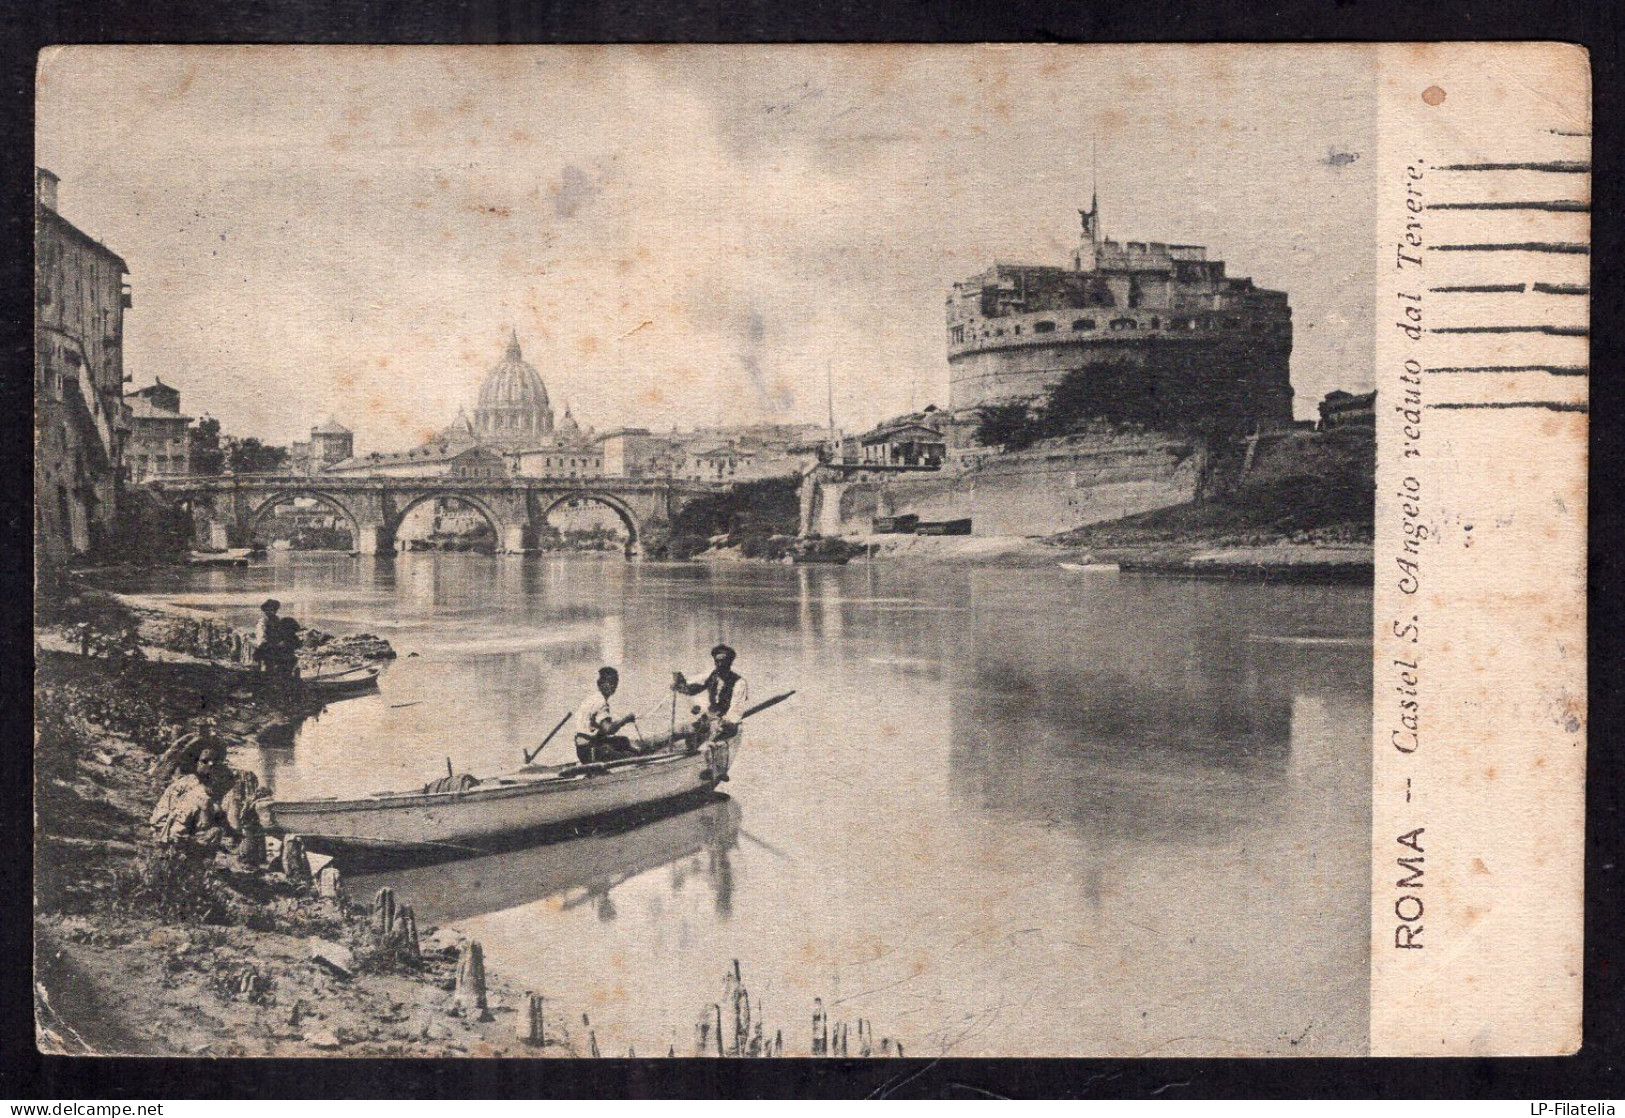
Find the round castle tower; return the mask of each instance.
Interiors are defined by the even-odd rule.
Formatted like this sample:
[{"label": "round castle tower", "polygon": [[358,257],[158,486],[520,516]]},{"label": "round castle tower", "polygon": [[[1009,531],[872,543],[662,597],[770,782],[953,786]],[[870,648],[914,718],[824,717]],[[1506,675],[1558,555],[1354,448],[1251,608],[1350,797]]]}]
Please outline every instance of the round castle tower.
[{"label": "round castle tower", "polygon": [[947,300],[947,354],[950,367],[950,409],[955,412],[1040,397],[1071,371],[1090,367],[1116,370],[1100,379],[1104,414],[1145,415],[1151,423],[1198,421],[1245,427],[1285,425],[1292,420],[1289,362],[1292,343],[1291,313],[1286,293],[1256,288],[1250,279],[1226,277],[1223,261],[1208,260],[1205,246],[1109,240],[1101,234],[1097,199],[1080,212],[1082,237],[1069,267],[997,263],[985,272],[955,285]]}]

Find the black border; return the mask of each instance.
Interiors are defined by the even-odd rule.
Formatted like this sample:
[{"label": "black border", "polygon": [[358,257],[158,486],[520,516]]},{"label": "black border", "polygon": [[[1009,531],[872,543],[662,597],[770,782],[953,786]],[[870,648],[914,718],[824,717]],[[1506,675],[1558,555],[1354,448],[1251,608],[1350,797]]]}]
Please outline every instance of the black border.
[{"label": "black border", "polygon": [[[1620,1010],[1625,1004],[1619,953],[1621,776],[1610,730],[1625,724],[1615,670],[1625,621],[1620,544],[1622,433],[1617,425],[1622,311],[1620,285],[1620,18],[1614,0],[1331,0],[1292,8],[1246,0],[1188,5],[1006,0],[997,4],[807,0],[791,5],[700,0],[591,0],[526,4],[512,0],[15,0],[0,6],[0,129],[5,159],[0,283],[0,417],[0,463],[14,483],[0,490],[0,521],[7,533],[0,618],[6,640],[0,697],[0,896],[7,899],[0,987],[0,1097],[24,1099],[603,1097],[893,1097],[1444,1098],[1617,1099],[1622,1095]],[[78,1059],[40,1056],[34,1049],[30,1011],[31,897],[31,541],[31,358],[33,78],[36,50],[56,43],[935,41],[1411,41],[1552,38],[1590,49],[1594,84],[1593,328],[1589,586],[1590,726],[1588,794],[1584,1048],[1576,1057],[1558,1059],[1284,1060],[496,1061]]]}]

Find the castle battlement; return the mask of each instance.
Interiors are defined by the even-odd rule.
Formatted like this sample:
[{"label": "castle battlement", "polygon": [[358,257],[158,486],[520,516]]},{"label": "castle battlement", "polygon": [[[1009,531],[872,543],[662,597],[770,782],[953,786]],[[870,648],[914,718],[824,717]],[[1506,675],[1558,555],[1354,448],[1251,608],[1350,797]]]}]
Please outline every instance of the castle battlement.
[{"label": "castle battlement", "polygon": [[1159,367],[1176,351],[1184,383],[1145,385],[1197,418],[1218,408],[1241,424],[1271,425],[1291,420],[1289,361],[1292,340],[1291,313],[1286,293],[1258,288],[1250,278],[1228,276],[1223,260],[1209,260],[1205,246],[1147,241],[1119,242],[1100,235],[1098,205],[1080,212],[1084,233],[1069,267],[997,262],[984,272],[953,285],[946,302],[947,354],[950,367],[950,407],[955,411],[1039,396],[1074,369],[1105,365]]}]

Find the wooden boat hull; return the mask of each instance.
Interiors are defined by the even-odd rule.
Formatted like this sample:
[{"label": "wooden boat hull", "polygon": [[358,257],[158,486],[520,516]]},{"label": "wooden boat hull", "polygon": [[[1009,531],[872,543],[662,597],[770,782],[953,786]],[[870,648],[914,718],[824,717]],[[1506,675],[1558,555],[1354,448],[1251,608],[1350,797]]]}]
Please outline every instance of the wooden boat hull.
[{"label": "wooden boat hull", "polygon": [[273,801],[269,807],[272,827],[284,833],[313,837],[338,845],[401,847],[466,844],[615,814],[678,798],[712,791],[726,774],[728,746],[691,753],[664,753],[612,764],[533,768],[480,783],[467,791],[384,795],[351,800]]},{"label": "wooden boat hull", "polygon": [[376,688],[381,668],[367,667],[325,677],[306,677],[299,680],[300,686],[316,695],[331,698],[359,694]]}]

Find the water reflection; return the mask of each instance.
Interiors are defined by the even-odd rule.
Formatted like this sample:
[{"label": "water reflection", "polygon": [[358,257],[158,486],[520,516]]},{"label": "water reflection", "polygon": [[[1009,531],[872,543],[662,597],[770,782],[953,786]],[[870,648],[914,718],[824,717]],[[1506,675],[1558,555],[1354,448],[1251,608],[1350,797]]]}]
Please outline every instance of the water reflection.
[{"label": "water reflection", "polygon": [[600,1037],[665,1051],[651,1023],[687,1023],[735,957],[774,1004],[799,1011],[816,996],[937,1050],[967,1055],[1359,1051],[1366,1030],[1371,598],[1361,587],[1245,586],[938,566],[803,567],[651,564],[423,552],[390,561],[299,559],[241,571],[157,575],[145,588],[247,623],[270,590],[323,629],[385,633],[402,653],[373,694],[334,706],[305,725],[295,747],[245,755],[281,796],[340,795],[418,786],[454,767],[482,775],[510,770],[588,690],[600,663],[622,667],[619,709],[663,729],[670,716],[669,672],[702,673],[712,643],[734,644],[754,699],[797,688],[798,696],[753,724],[722,803],[618,833],[417,870],[390,885],[422,914],[482,940],[492,970],[593,1010]]},{"label": "water reflection", "polygon": [[589,907],[601,923],[615,920],[614,890],[632,879],[665,868],[670,893],[675,896],[695,882],[711,890],[714,912],[723,919],[731,912],[733,896],[732,855],[739,841],[743,812],[736,800],[725,799],[582,837],[456,861],[355,875],[347,879],[352,897],[364,900],[386,885],[412,904],[422,919],[450,925],[484,915],[556,899],[558,912]]}]

